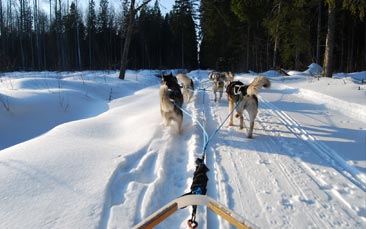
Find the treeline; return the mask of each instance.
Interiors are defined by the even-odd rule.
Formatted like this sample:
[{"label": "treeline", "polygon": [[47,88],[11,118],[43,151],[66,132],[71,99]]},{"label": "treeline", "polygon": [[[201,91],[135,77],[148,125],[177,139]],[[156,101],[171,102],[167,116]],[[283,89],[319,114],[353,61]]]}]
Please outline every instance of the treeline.
[{"label": "treeline", "polygon": [[[133,24],[133,32],[128,54],[127,69],[162,69],[183,68],[187,69],[206,68],[221,70],[244,71],[262,71],[277,68],[305,70],[309,64],[314,62],[329,67],[330,72],[337,71],[348,72],[366,70],[366,43],[365,0],[289,0],[176,0],[172,10],[165,15],[161,13],[160,6],[165,4],[163,0],[152,0],[152,4],[146,5],[137,12]],[[0,71],[25,70],[74,70],[97,69],[118,69],[121,64],[121,57],[126,37],[131,0],[121,0],[117,9],[113,8],[108,0],[100,0],[97,7],[95,0],[89,0],[87,10],[81,10],[78,0],[50,0],[46,10],[40,7],[39,0],[0,0]]]},{"label": "treeline", "polygon": [[[40,8],[39,0],[8,0],[4,2],[0,0],[0,71],[25,70],[73,70],[96,69],[119,69],[128,23],[129,8],[130,0],[121,0],[118,10],[114,9],[108,0],[100,0],[97,7],[95,0],[89,0],[87,9],[84,13],[80,8],[80,1],[50,0],[47,12]],[[145,68],[157,69],[170,68],[184,68],[191,69],[198,68],[197,55],[197,39],[193,15],[193,3],[189,1],[177,1],[170,13],[162,15],[159,5],[159,1],[155,0],[152,4],[141,9],[136,16],[128,60],[128,68],[138,69]]]},{"label": "treeline", "polygon": [[330,67],[330,72],[335,71],[352,72],[366,69],[366,25],[365,18],[366,2],[362,0],[349,1],[345,0],[294,0],[290,1],[280,0],[269,1],[265,0],[201,0],[201,24],[203,36],[200,52],[201,68],[228,68],[237,71],[264,71],[270,69],[280,68],[304,70],[311,62]]}]

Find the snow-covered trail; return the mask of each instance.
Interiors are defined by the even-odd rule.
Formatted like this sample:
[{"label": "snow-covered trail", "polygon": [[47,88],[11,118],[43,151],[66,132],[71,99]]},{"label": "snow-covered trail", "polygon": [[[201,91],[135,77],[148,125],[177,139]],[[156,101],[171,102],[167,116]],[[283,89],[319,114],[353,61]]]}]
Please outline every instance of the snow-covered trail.
[{"label": "snow-covered trail", "polygon": [[[197,89],[204,88],[208,90],[196,90],[194,100],[183,107],[185,111],[182,134],[178,135],[172,130],[161,125],[158,94],[159,80],[150,72],[130,72],[128,80],[120,82],[116,73],[105,75],[98,73],[61,74],[61,79],[48,72],[51,78],[44,81],[44,74],[37,73],[17,79],[18,72],[8,79],[15,87],[3,90],[9,100],[13,112],[4,112],[0,125],[9,135],[1,137],[4,149],[0,151],[0,228],[131,228],[167,203],[189,191],[197,157],[202,157],[204,142],[203,132],[196,120],[204,126],[210,139],[206,152],[206,163],[209,168],[208,195],[261,228],[366,228],[366,205],[365,186],[366,162],[364,106],[326,98],[320,94],[303,88],[293,90],[287,82],[272,78],[272,88],[260,91],[260,107],[252,139],[247,139],[245,131],[225,125],[214,135],[229,113],[225,94],[221,102],[215,103],[207,77],[208,71],[197,70],[188,74],[195,79]],[[197,218],[199,228],[222,229],[231,228],[227,222],[204,207],[198,207]],[[191,213],[191,207],[177,211],[156,228],[187,228],[186,223]],[[60,112],[58,82],[63,84],[62,90],[76,90],[78,95],[63,93],[64,98],[69,98],[69,110]],[[28,128],[18,129],[17,120],[32,127],[35,131],[30,137],[22,134]],[[249,84],[255,76],[247,74],[235,77]],[[6,141],[19,135],[27,140]],[[20,112],[23,104],[27,104],[26,112]],[[18,105],[17,96],[24,97]],[[32,99],[34,95],[40,96],[37,100]],[[48,119],[58,120],[56,124]]]},{"label": "snow-covered trail", "polygon": [[[103,216],[103,220],[99,226],[101,228],[121,228],[121,222],[124,222],[123,227],[131,228],[166,204],[191,190],[189,188],[191,184],[195,167],[195,159],[202,156],[202,131],[198,123],[193,120],[202,120],[203,116],[200,105],[196,105],[200,103],[198,97],[183,107],[185,113],[182,128],[184,128],[181,135],[176,134],[174,128],[160,126],[146,147],[130,156],[126,157],[111,180],[111,184],[109,188],[111,195],[111,204],[106,205]],[[158,228],[171,228],[171,225],[176,225],[180,228],[186,228],[186,220],[190,215],[190,208],[179,211],[165,221],[159,224]],[[135,208],[131,209],[127,206],[132,206]],[[157,108],[160,105],[156,103]],[[126,216],[128,220],[126,223]]]},{"label": "snow-covered trail", "polygon": [[[209,168],[208,195],[222,203],[240,215],[262,228],[305,228],[364,227],[366,223],[364,197],[365,173],[349,163],[339,155],[339,151],[329,139],[347,139],[340,133],[333,133],[328,130],[323,130],[328,134],[322,134],[320,123],[331,128],[336,124],[348,119],[346,130],[358,129],[351,125],[358,121],[340,114],[335,115],[324,107],[304,113],[307,101],[274,84],[271,90],[261,90],[259,114],[256,121],[253,139],[247,139],[245,131],[239,131],[237,127],[227,127],[225,123],[218,132],[213,134],[229,115],[226,94],[220,102],[215,102],[204,76],[191,74],[196,82],[202,82],[201,87],[206,87],[207,91],[197,90],[194,101],[184,107],[185,111],[191,115],[184,115],[183,135],[175,135],[172,130],[163,128],[155,134],[148,146],[132,156],[127,157],[119,167],[110,189],[115,192],[104,216],[105,220],[101,227],[119,228],[126,217],[135,221],[129,221],[128,228],[133,226],[172,200],[189,190],[194,169],[194,162],[197,157],[202,157],[203,131],[195,121],[199,121],[206,128],[207,134],[211,137],[206,152],[206,163]],[[227,228],[231,226],[224,220],[205,208],[198,207],[197,218],[201,228]],[[190,208],[179,211],[160,224],[157,228],[170,228],[175,225],[180,228],[186,228],[186,221],[190,216]],[[362,139],[355,130],[349,138]],[[248,84],[252,79],[242,79]],[[354,142],[362,147],[362,141]],[[289,102],[293,107],[288,111]],[[125,208],[134,205],[134,209]]]},{"label": "snow-covered trail", "polygon": [[[223,128],[212,141],[208,159],[210,166],[215,168],[215,176],[216,190],[212,192],[220,201],[262,228],[300,228],[317,227],[322,228],[345,227],[364,227],[366,222],[365,213],[365,172],[361,173],[357,168],[349,164],[337,154],[337,150],[333,149],[323,140],[325,136],[319,136],[308,131],[309,121],[301,117],[303,113],[292,108],[295,114],[290,114],[286,112],[288,105],[282,107],[275,105],[276,98],[281,97],[281,103],[292,102],[299,99],[293,95],[284,93],[275,89],[261,90],[260,109],[256,122],[253,139],[246,139],[244,131],[239,131],[237,127]],[[217,104],[211,99],[211,116],[217,121],[210,123],[214,126],[222,123],[229,113],[226,99]],[[328,110],[320,109],[306,115],[331,128],[333,122],[352,119],[342,116],[321,116]],[[340,133],[329,133],[327,137],[331,138]],[[318,124],[310,121],[314,127]],[[359,135],[356,139],[363,139]]]}]

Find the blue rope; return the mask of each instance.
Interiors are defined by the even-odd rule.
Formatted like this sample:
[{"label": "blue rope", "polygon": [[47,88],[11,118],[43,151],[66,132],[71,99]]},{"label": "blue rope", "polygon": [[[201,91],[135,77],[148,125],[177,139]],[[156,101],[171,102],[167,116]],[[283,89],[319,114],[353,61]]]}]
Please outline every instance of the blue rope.
[{"label": "blue rope", "polygon": [[224,124],[228,119],[234,111],[235,111],[239,104],[239,99],[232,111],[230,111],[230,112],[225,119],[214,132],[208,139],[206,143],[203,148],[203,155],[204,153],[203,157],[205,157],[205,152],[207,148],[208,144],[217,133],[222,127]]},{"label": "blue rope", "polygon": [[233,109],[228,115],[225,119],[214,132],[211,136],[209,136],[203,125],[197,120],[188,112],[180,106],[175,101],[174,103],[181,111],[190,117],[194,121],[199,125],[203,132],[204,142],[202,159],[204,159],[206,154],[206,150],[209,143],[212,139],[222,127],[227,120],[230,116],[236,109],[239,104],[240,99],[238,101]]},{"label": "blue rope", "polygon": [[209,138],[208,134],[203,125],[195,118],[188,112],[176,103],[174,101],[175,106],[176,106],[184,113],[190,117],[191,117],[191,119],[197,123],[202,130],[203,132],[204,144],[206,145]]}]

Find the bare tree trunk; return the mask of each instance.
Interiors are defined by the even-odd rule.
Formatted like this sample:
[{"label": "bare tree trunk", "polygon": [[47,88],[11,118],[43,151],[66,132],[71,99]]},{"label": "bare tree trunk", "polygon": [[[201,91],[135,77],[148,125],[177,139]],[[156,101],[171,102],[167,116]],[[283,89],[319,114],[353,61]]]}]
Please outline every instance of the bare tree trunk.
[{"label": "bare tree trunk", "polygon": [[80,49],[79,29],[78,18],[78,1],[76,0],[75,5],[76,15],[75,13],[76,27],[76,32],[77,46],[77,50],[78,66],[79,70],[83,69],[82,68],[81,56]]},{"label": "bare tree trunk", "polygon": [[[340,69],[344,69],[345,63],[344,65],[345,53],[345,43],[344,45],[345,41],[344,42],[345,38],[345,34],[342,29],[341,31],[340,32],[340,44],[341,42],[340,49],[340,62],[339,67]],[[342,28],[344,27],[344,19],[342,19]]]},{"label": "bare tree trunk", "polygon": [[39,15],[38,4],[38,0],[34,0],[33,3],[33,11],[34,16],[33,19],[35,34],[35,45],[36,63],[35,65],[37,70],[41,69],[40,68],[40,47],[39,30]]},{"label": "bare tree trunk", "polygon": [[322,10],[322,1],[319,1],[318,12],[318,16],[317,31],[317,35],[316,52],[316,63],[320,65],[320,50],[321,34],[321,26]]},{"label": "bare tree trunk", "polygon": [[270,40],[269,35],[267,35],[266,50],[266,64],[265,68],[268,69],[270,66],[270,50],[269,52],[270,48]]},{"label": "bare tree trunk", "polygon": [[135,14],[135,7],[134,9],[135,0],[131,0],[129,14],[129,19],[126,36],[125,40],[124,45],[123,51],[121,59],[121,64],[119,78],[123,80],[124,80],[125,76],[125,70],[126,72],[128,58],[129,48],[131,40],[133,29],[134,20]]},{"label": "bare tree trunk", "polygon": [[22,67],[23,71],[25,68],[25,57],[23,45],[23,39],[24,33],[23,35],[24,21],[24,1],[22,0],[20,0],[20,30],[19,28],[20,34],[20,49],[21,53]]},{"label": "bare tree trunk", "polygon": [[299,56],[299,52],[297,47],[295,47],[295,69],[300,69]]},{"label": "bare tree trunk", "polygon": [[[58,53],[57,70],[60,70],[61,63],[62,59],[61,54],[61,46],[59,30],[58,13],[58,8],[57,6],[58,0],[55,0],[55,22],[56,26],[55,26],[56,44]],[[51,19],[50,17],[50,21],[51,23]],[[51,6],[51,3],[50,4]]]},{"label": "bare tree trunk", "polygon": [[44,65],[43,69],[45,70],[48,69],[49,66],[47,66],[47,54],[46,56],[47,41],[46,36],[44,31],[44,29],[42,33],[43,47],[43,67]]},{"label": "bare tree trunk", "polygon": [[[58,14],[57,26],[58,30],[60,46],[61,64],[61,70],[65,70],[66,61],[65,59],[65,55],[64,38],[64,33],[62,30],[62,9],[61,0],[58,0],[59,9],[57,10],[60,11],[56,14]],[[67,6],[66,9],[68,8]]]},{"label": "bare tree trunk", "polygon": [[355,70],[354,67],[354,63],[353,59],[354,55],[355,47],[354,39],[355,31],[353,27],[351,27],[350,30],[348,38],[349,42],[347,54],[347,72],[351,72]]},{"label": "bare tree trunk", "polygon": [[184,41],[183,32],[182,30],[181,37],[181,68],[184,69]]},{"label": "bare tree trunk", "polygon": [[29,41],[30,39],[29,43],[31,50],[31,70],[34,70],[35,64],[35,57],[34,59],[35,53],[33,45],[33,42],[34,44],[33,39],[32,30],[30,30],[28,34],[29,34]]},{"label": "bare tree trunk", "polygon": [[144,1],[139,7],[135,8],[135,0],[131,0],[129,14],[129,18],[126,36],[124,44],[124,46],[121,58],[121,64],[119,76],[120,79],[124,80],[127,66],[129,49],[130,44],[132,36],[134,21],[136,13],[145,5],[149,3],[152,0],[144,0]]},{"label": "bare tree trunk", "polygon": [[[88,38],[89,48],[88,46],[89,52],[89,69],[91,69],[92,65],[92,52],[91,37],[91,28],[87,28],[89,29],[88,33],[89,39]],[[89,9],[88,14],[89,12],[89,18],[91,18],[91,11],[90,4],[91,6],[90,0],[89,1],[88,5]]]},{"label": "bare tree trunk", "polygon": [[[12,0],[8,0],[7,2],[6,13],[7,16],[6,25],[11,32],[14,28],[13,18],[12,7],[13,2]],[[14,47],[16,43],[15,39],[10,39],[13,37],[8,35],[6,38],[6,40],[4,43],[3,51],[6,51],[6,53],[9,53],[9,50],[13,47]],[[6,67],[10,69],[11,65],[9,62]]]},{"label": "bare tree trunk", "polygon": [[[4,26],[3,15],[2,0],[0,0],[0,35],[1,33],[0,40],[0,50],[2,50],[4,52],[5,45],[4,44],[5,39],[4,36],[5,38],[4,31]],[[0,54],[1,56],[1,51]],[[1,72],[1,68],[0,70]]]},{"label": "bare tree trunk", "polygon": [[3,37],[4,28],[3,15],[2,3],[2,0],[0,0],[0,33]]},{"label": "bare tree trunk", "polygon": [[329,77],[331,78],[333,73],[333,56],[334,40],[335,20],[335,8],[332,4],[328,4],[328,29],[327,34],[325,51],[322,76]]},{"label": "bare tree trunk", "polygon": [[247,48],[246,53],[246,71],[249,71],[249,56],[250,50],[249,52],[250,46],[250,26],[248,22],[247,33],[247,46],[246,50]]},{"label": "bare tree trunk", "polygon": [[[275,42],[274,46],[273,61],[273,66],[271,67],[276,68],[277,60],[277,55],[279,39],[279,34],[278,36],[279,28],[279,24],[277,23],[276,27]],[[281,3],[279,3],[278,10],[278,16],[281,12]]]},{"label": "bare tree trunk", "polygon": [[277,56],[278,42],[278,38],[276,35],[274,47],[273,58],[273,62],[272,67],[275,68],[276,68]]}]

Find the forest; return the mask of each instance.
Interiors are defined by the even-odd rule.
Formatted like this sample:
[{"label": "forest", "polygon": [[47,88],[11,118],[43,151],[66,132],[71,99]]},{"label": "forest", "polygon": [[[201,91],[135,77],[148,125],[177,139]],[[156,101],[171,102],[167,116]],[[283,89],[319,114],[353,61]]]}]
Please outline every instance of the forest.
[{"label": "forest", "polygon": [[[121,69],[123,51],[129,50],[125,59],[127,69],[215,69],[220,71],[259,72],[277,68],[303,70],[311,63],[317,63],[325,68],[323,75],[330,77],[333,72],[350,72],[366,70],[366,25],[365,18],[366,0],[360,0],[243,0],[176,0],[171,11],[163,14],[160,7],[163,0],[148,0],[140,1],[118,0],[118,7],[114,7],[108,0],[89,0],[86,9],[81,8],[79,0],[55,0],[43,1],[40,5],[40,0],[0,0],[0,72],[11,71],[63,71],[109,69]],[[129,26],[132,34],[127,33]],[[130,35],[130,42],[125,42]]]}]

